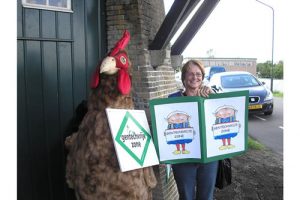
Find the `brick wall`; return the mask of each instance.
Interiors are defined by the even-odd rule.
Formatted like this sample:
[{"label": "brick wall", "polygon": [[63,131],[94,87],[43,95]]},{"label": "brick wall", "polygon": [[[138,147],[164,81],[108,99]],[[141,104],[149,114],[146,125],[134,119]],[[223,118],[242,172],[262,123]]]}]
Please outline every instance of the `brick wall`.
[{"label": "brick wall", "polygon": [[[122,36],[124,29],[128,29],[131,35],[131,39],[127,47],[127,51],[132,64],[131,72],[132,78],[132,95],[136,109],[141,109],[146,111],[149,122],[150,122],[149,107],[149,100],[155,98],[160,98],[165,97],[169,94],[176,91],[175,73],[171,66],[170,51],[165,49],[165,57],[162,64],[158,66],[151,66],[151,56],[148,47],[150,43],[154,38],[164,18],[164,7],[163,0],[106,0],[106,4],[108,49],[112,48],[117,40]],[[178,199],[177,188],[173,176],[170,179],[166,184],[165,179],[166,174],[163,167],[156,166],[154,168],[159,182],[153,193],[153,199],[167,199],[171,200]]]}]

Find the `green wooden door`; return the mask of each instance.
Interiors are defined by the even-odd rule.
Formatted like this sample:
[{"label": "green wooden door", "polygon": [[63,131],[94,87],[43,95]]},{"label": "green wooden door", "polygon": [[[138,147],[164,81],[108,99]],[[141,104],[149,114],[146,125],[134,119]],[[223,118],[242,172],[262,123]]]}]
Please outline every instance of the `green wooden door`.
[{"label": "green wooden door", "polygon": [[17,53],[18,57],[17,66],[17,107],[18,111],[17,120],[17,184],[18,200],[54,200],[75,199],[72,190],[68,189],[65,180],[65,165],[66,151],[64,147],[64,140],[67,135],[66,130],[77,106],[82,100],[86,100],[89,92],[89,83],[91,75],[96,65],[106,52],[104,21],[104,1],[92,0],[72,0],[72,12],[62,12],[28,8],[22,7],[21,0],[18,0],[17,17]]}]

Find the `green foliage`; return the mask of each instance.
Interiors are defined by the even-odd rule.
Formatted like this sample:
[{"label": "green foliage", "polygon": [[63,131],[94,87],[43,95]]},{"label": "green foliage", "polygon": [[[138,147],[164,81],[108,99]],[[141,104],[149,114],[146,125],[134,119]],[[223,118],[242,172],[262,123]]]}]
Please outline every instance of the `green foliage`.
[{"label": "green foliage", "polygon": [[261,150],[265,149],[265,146],[257,141],[253,139],[250,137],[248,137],[248,147],[252,149]]},{"label": "green foliage", "polygon": [[279,63],[275,65],[274,70],[274,78],[279,79],[283,79],[283,72],[284,74],[283,69],[283,63],[281,60]]},{"label": "green foliage", "polygon": [[[264,63],[258,63],[257,66],[257,72],[260,78],[271,78],[271,71],[272,63],[269,61],[268,61]],[[283,61],[279,61],[276,65],[276,63],[274,63],[273,74],[273,78],[278,79],[283,79]]]},{"label": "green foliage", "polygon": [[271,76],[271,63],[268,61],[264,63],[258,63],[257,66],[257,73],[258,73],[260,78],[270,78]]},{"label": "green foliage", "polygon": [[283,93],[278,91],[273,91],[273,96],[278,97],[283,97]]}]

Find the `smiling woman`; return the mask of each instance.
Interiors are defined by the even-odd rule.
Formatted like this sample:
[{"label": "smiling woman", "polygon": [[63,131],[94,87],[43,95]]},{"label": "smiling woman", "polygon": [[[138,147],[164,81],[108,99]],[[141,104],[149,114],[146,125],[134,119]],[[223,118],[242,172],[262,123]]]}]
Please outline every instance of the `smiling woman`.
[{"label": "smiling woman", "polygon": [[[195,193],[197,194],[196,199],[213,199],[218,163],[217,160],[209,163],[195,163],[173,164],[172,167],[174,176],[178,189],[180,199],[193,199]],[[197,60],[190,60],[185,63],[182,69],[181,75],[181,79],[185,89],[185,92],[179,91],[168,96],[170,97],[196,96],[209,97],[207,96],[213,92],[208,86],[203,85],[203,81],[205,72],[203,64]],[[190,141],[190,137],[188,140],[179,140],[179,142],[176,142],[176,149],[173,154],[177,155],[181,153],[186,154],[190,152],[184,148],[186,148],[187,141]],[[184,126],[183,124],[179,126]]]}]

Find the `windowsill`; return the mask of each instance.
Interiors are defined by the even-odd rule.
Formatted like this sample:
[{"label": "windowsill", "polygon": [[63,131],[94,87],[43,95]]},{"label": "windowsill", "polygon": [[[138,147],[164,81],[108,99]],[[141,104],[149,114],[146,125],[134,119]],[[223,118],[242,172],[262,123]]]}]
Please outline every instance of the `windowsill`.
[{"label": "windowsill", "polygon": [[38,9],[47,10],[53,11],[64,12],[72,13],[74,12],[70,9],[66,8],[55,7],[40,5],[36,5],[23,3],[23,7],[28,8]]}]

